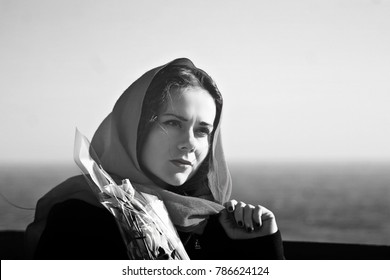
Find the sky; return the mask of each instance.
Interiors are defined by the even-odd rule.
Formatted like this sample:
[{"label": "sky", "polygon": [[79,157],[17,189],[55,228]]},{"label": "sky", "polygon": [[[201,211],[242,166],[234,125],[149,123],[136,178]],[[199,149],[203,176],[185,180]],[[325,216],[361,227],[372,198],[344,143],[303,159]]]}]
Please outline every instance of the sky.
[{"label": "sky", "polygon": [[390,1],[370,0],[296,0],[213,1],[153,0],[134,1],[70,0],[66,1],[40,0],[34,1],[0,0],[0,128],[0,162],[72,162],[75,127],[90,139],[100,123],[111,110],[120,94],[134,81],[146,71],[180,57],[187,57],[213,77],[224,97],[224,108],[222,130],[225,155],[231,161],[390,161]]}]

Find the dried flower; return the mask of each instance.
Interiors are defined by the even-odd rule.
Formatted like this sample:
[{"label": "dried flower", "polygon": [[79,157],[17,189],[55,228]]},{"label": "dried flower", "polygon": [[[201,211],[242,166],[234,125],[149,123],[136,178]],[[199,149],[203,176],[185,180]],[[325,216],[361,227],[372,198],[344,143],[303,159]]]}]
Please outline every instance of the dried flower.
[{"label": "dried flower", "polygon": [[91,177],[85,176],[92,190],[102,205],[106,207],[115,218],[118,225],[127,249],[128,255],[130,259],[189,259],[187,254],[170,219],[164,204],[157,196],[145,193],[139,192],[133,187],[128,179],[122,180],[122,184],[118,185],[104,169],[98,164],[92,158],[89,152],[93,150],[87,138],[76,129],[74,157],[76,163],[85,175],[89,174]]}]

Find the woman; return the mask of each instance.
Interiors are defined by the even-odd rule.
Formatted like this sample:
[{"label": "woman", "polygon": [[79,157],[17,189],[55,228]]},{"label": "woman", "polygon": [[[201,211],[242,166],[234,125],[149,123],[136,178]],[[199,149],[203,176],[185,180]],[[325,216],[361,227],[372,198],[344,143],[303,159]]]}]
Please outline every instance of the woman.
[{"label": "woman", "polygon": [[[151,189],[158,193],[163,200],[188,254],[192,259],[283,259],[283,251],[281,237],[277,227],[274,215],[266,208],[247,204],[229,199],[231,191],[231,180],[223,154],[220,135],[220,121],[222,110],[222,98],[218,89],[211,78],[188,59],[177,59],[166,65],[150,70],[131,85],[118,100],[112,112],[102,123],[93,137],[92,146],[96,152],[104,169],[118,180],[128,178],[136,189],[146,192]],[[27,235],[30,252],[35,258],[48,259],[127,259],[126,249],[113,217],[110,213],[100,206],[83,177],[79,176],[69,179],[55,188],[43,197],[38,203],[34,222],[27,228]]]}]

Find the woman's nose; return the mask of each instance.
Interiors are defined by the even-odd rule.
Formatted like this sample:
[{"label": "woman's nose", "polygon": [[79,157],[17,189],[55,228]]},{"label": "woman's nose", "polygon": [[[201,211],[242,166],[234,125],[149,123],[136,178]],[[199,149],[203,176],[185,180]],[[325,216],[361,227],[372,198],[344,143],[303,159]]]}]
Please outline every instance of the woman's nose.
[{"label": "woman's nose", "polygon": [[184,131],[180,138],[178,145],[179,150],[183,150],[188,152],[192,152],[195,151],[195,139],[194,135],[192,131],[186,131],[185,133]]}]

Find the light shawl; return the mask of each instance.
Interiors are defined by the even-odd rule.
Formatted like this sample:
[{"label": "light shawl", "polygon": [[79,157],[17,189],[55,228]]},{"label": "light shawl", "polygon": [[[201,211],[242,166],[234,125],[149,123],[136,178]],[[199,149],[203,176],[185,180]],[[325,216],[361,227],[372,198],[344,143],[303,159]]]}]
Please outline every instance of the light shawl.
[{"label": "light shawl", "polygon": [[[220,129],[220,122],[216,127],[211,151],[212,161],[208,175],[209,185],[214,201],[198,197],[183,196],[158,187],[143,173],[138,162],[136,149],[137,143],[137,131],[141,113],[143,101],[147,90],[154,76],[162,69],[168,65],[183,65],[192,68],[196,68],[192,62],[185,58],[181,58],[147,72],[132,84],[121,96],[116,103],[113,110],[104,120],[96,131],[91,144],[97,154],[104,169],[108,172],[115,175],[121,179],[128,178],[137,190],[158,195],[164,202],[174,225],[181,231],[191,231],[207,219],[209,215],[217,214],[225,207],[221,205],[229,199],[231,192],[231,179],[224,156],[221,142]],[[79,199],[96,206],[101,206],[93,194],[85,180],[81,175],[69,179],[51,190],[38,201],[35,214],[34,222],[29,225],[26,230],[26,248],[28,257],[32,257],[41,235],[46,225],[46,220],[51,208],[56,204],[69,199]]]},{"label": "light shawl", "polygon": [[163,66],[150,70],[133,83],[121,96],[116,103],[113,110],[101,124],[95,134],[92,141],[92,145],[104,168],[107,172],[112,173],[122,178],[128,178],[131,182],[139,191],[148,192],[157,192],[164,202],[167,208],[173,222],[176,226],[182,229],[195,226],[208,216],[220,212],[223,208],[221,205],[229,199],[231,192],[231,179],[224,156],[221,142],[220,131],[220,122],[216,127],[211,151],[212,155],[212,164],[208,173],[209,187],[215,202],[198,197],[183,196],[157,187],[144,173],[140,167],[137,156],[137,131],[142,109],[143,101],[148,88],[154,76],[165,67],[168,65],[181,65],[192,68],[196,68],[194,64],[189,60],[185,58],[181,58],[173,61]]}]

